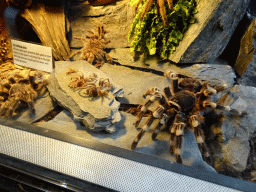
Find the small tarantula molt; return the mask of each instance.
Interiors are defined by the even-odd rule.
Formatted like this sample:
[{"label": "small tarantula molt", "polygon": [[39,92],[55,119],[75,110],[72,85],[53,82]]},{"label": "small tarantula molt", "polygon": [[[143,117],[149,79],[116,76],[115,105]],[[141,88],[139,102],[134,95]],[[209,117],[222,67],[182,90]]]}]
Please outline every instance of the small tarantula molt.
[{"label": "small tarantula molt", "polygon": [[[94,73],[88,77],[84,77],[84,75],[83,74],[73,77],[71,77],[71,82],[67,85],[70,87],[74,89],[81,89],[81,92],[86,95],[91,97],[95,97],[99,96],[100,97],[108,94],[108,93],[113,87],[108,78],[100,78],[98,82],[98,86],[96,85],[97,79],[97,75]],[[74,73],[83,72],[74,69],[70,69],[65,73],[68,75]]]},{"label": "small tarantula molt", "polygon": [[86,87],[81,88],[85,90],[85,94],[89,96],[95,97],[97,96],[101,97],[108,94],[109,90],[110,92],[113,86],[110,82],[108,78],[101,78],[99,81],[99,86],[98,86],[94,83],[87,83]]},{"label": "small tarantula molt", "polygon": [[86,31],[90,33],[91,34],[87,34],[86,37],[86,38],[74,36],[74,38],[82,40],[84,44],[84,47],[70,55],[70,58],[73,57],[73,56],[81,53],[81,59],[85,60],[92,64],[93,64],[97,67],[99,67],[105,63],[106,62],[112,62],[112,58],[103,50],[105,49],[107,44],[110,43],[110,40],[106,40],[104,37],[106,32],[103,27],[103,26],[100,27],[98,27],[98,34],[96,34],[93,32],[89,30]]},{"label": "small tarantula molt", "polygon": [[[154,2],[155,1],[156,1],[156,5],[157,7],[158,13],[160,12],[162,18],[165,26],[167,26],[168,22],[167,24],[167,20],[165,6],[165,1],[169,2],[168,3],[169,9],[172,10],[173,8],[173,0],[146,0],[145,4],[146,4],[142,13],[140,17],[140,20],[142,20],[145,15],[150,9],[152,6]],[[144,0],[139,0],[135,7],[135,11],[137,11],[138,7],[141,3]]]},{"label": "small tarantula molt", "polygon": [[199,148],[204,158],[207,162],[211,161],[209,150],[205,143],[204,132],[202,128],[202,124],[204,121],[204,117],[199,112],[209,108],[224,110],[230,111],[230,106],[223,106],[218,103],[215,103],[210,100],[210,96],[227,89],[227,85],[225,84],[218,86],[212,87],[206,82],[202,82],[193,78],[185,78],[178,83],[178,77],[175,73],[167,72],[164,74],[171,79],[170,86],[164,87],[164,96],[158,88],[151,88],[142,96],[147,97],[149,94],[150,98],[141,109],[140,113],[137,116],[137,121],[134,123],[137,128],[141,120],[150,105],[156,101],[159,101],[159,105],[146,122],[139,133],[134,140],[131,147],[132,149],[136,148],[139,141],[155,119],[160,119],[158,124],[153,131],[152,138],[154,140],[158,134],[166,125],[170,125],[169,129],[170,133],[170,153],[176,155],[176,162],[182,163],[181,155],[182,151],[182,142],[185,128],[190,129],[194,132]]},{"label": "small tarantula molt", "polygon": [[[94,83],[96,81],[97,75],[94,73],[88,77],[84,77],[84,75],[83,74],[73,77],[71,77],[71,81],[68,85],[69,87],[74,88],[82,89],[86,87],[85,86],[89,83]],[[82,71],[77,71],[77,72],[81,72]],[[72,72],[75,73],[76,73],[76,72]],[[67,73],[68,75],[68,72]]]}]

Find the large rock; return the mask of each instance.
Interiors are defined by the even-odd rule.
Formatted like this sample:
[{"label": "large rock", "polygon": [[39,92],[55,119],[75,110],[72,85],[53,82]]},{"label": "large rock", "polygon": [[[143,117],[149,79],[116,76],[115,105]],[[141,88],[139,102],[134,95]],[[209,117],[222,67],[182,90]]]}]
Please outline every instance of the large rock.
[{"label": "large rock", "polygon": [[68,110],[73,114],[75,119],[78,119],[84,123],[90,130],[96,131],[105,130],[109,132],[114,132],[115,130],[113,123],[117,122],[121,120],[120,114],[118,110],[120,105],[119,102],[116,101],[115,96],[121,96],[123,93],[122,89],[118,88],[118,85],[110,78],[110,83],[114,85],[114,88],[106,95],[102,97],[95,97],[91,98],[82,94],[83,89],[75,91],[68,86],[71,81],[71,76],[66,74],[66,73],[70,68],[78,70],[83,73],[84,77],[88,77],[94,73],[96,74],[98,78],[108,78],[105,74],[97,69],[89,63],[85,61],[67,62],[60,62],[55,62],[55,68],[50,78],[50,82],[48,86],[51,96],[55,98],[59,103],[62,106]]},{"label": "large rock", "polygon": [[213,1],[203,0],[199,0],[197,6],[198,14],[196,14],[197,22],[189,27],[188,31],[185,34],[183,39],[180,43],[175,52],[169,56],[169,59],[177,63],[185,63],[208,62],[209,60],[213,60],[219,57],[228,43],[239,22],[242,18],[245,13],[250,1],[251,0],[217,0]]},{"label": "large rock", "polygon": [[[218,139],[212,144],[212,148],[214,151],[217,159],[222,159],[225,163],[228,170],[232,172],[241,172],[245,170],[250,149],[249,141],[253,134],[256,130],[256,109],[254,104],[256,103],[256,88],[254,87],[239,85],[235,85],[228,94],[224,95],[221,99],[224,103],[224,105],[230,105],[231,109],[235,109],[241,114],[236,114],[230,115],[230,112],[225,113],[226,118],[218,126],[214,125],[214,129],[220,129],[222,135],[216,135]],[[243,114],[244,111],[248,114]]]},{"label": "large rock", "polygon": [[[82,3],[75,4],[70,2],[69,9],[69,20],[71,24],[72,30],[72,36],[78,36],[85,37],[86,30],[91,30],[96,32],[97,26],[103,25],[107,32],[104,38],[112,40],[107,46],[109,48],[125,47],[129,46],[127,38],[128,33],[130,30],[131,25],[135,16],[134,8],[129,6],[130,0],[123,0],[121,1],[117,1],[111,4],[103,6],[94,6],[90,5],[87,1]],[[84,45],[80,40],[74,39],[71,42],[71,47],[81,47]]]},{"label": "large rock", "polygon": [[[184,76],[196,78],[207,81],[215,85],[225,83],[227,84],[229,88],[233,87],[235,80],[236,76],[234,71],[230,65],[226,62],[222,60],[215,60],[210,61],[206,64],[181,65],[175,65],[168,62],[163,63],[157,61],[156,57],[153,57],[145,63],[142,58],[135,61],[133,57],[129,52],[129,48],[121,48],[112,50],[109,54],[112,58],[123,66],[126,66],[124,70],[126,74],[127,72],[132,70],[126,68],[128,67],[135,68],[135,69],[131,71],[144,71],[151,72],[147,75],[153,77],[153,73],[158,74],[158,75],[162,72],[171,71]],[[103,70],[107,73],[107,66],[104,66],[100,69]],[[158,83],[151,80],[150,84],[153,86]],[[129,78],[134,84],[136,81]],[[121,77],[121,74],[116,73],[116,75]],[[138,78],[139,74],[134,78]],[[121,66],[120,69],[121,71]]]}]

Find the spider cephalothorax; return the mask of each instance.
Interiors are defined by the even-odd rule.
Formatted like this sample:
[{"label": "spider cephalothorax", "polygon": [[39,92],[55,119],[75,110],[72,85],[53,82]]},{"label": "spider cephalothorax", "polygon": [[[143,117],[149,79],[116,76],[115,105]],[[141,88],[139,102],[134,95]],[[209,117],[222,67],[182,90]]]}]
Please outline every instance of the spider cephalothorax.
[{"label": "spider cephalothorax", "polygon": [[185,78],[178,84],[178,77],[175,73],[167,72],[164,74],[171,79],[170,87],[166,87],[163,95],[158,88],[151,88],[142,96],[150,96],[149,100],[145,104],[141,109],[137,116],[137,120],[135,123],[135,127],[137,127],[148,108],[153,102],[158,101],[159,105],[146,122],[139,133],[135,138],[132,144],[131,148],[134,149],[143,135],[149,128],[155,119],[159,119],[159,123],[155,128],[152,135],[152,139],[154,140],[159,132],[167,125],[170,125],[169,129],[170,133],[170,152],[176,154],[176,160],[178,163],[182,163],[181,155],[182,151],[182,142],[185,128],[191,129],[194,133],[200,150],[205,160],[211,161],[210,155],[208,148],[204,142],[204,132],[202,128],[202,123],[204,122],[204,118],[199,112],[209,108],[225,110],[230,110],[230,107],[220,105],[219,103],[215,103],[210,100],[210,96],[226,89],[228,85],[224,84],[219,86],[212,87],[206,82],[202,82],[193,78]]},{"label": "spider cephalothorax", "polygon": [[85,60],[92,64],[95,64],[96,67],[99,67],[105,63],[103,62],[112,62],[112,58],[103,50],[107,47],[106,46],[110,41],[111,40],[106,40],[104,36],[105,36],[106,31],[104,30],[103,26],[99,27],[98,28],[98,33],[96,34],[93,32],[89,30],[86,31],[90,33],[91,34],[86,34],[86,38],[74,36],[74,38],[82,40],[84,44],[84,47],[70,55],[70,58],[73,57],[73,56],[81,53],[81,59],[84,60]]}]

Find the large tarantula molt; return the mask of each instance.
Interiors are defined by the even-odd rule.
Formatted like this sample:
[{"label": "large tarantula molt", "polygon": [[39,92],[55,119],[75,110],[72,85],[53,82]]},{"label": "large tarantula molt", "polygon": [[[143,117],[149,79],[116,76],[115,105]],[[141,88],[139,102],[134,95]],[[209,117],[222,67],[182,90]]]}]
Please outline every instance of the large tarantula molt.
[{"label": "large tarantula molt", "polygon": [[103,50],[107,47],[105,46],[111,41],[104,38],[106,32],[103,27],[103,26],[100,27],[98,27],[98,34],[96,34],[93,32],[89,30],[86,31],[90,33],[91,34],[87,34],[86,37],[86,38],[74,36],[74,38],[82,40],[84,44],[84,47],[70,55],[70,58],[73,57],[73,56],[81,53],[81,59],[84,60],[85,60],[92,64],[95,64],[95,67],[99,67],[105,63],[103,62],[112,62],[112,58]]},{"label": "large tarantula molt", "polygon": [[225,110],[230,111],[230,106],[223,106],[218,103],[215,103],[210,100],[210,96],[226,89],[228,85],[224,84],[220,86],[211,87],[207,82],[202,82],[193,78],[185,78],[178,84],[178,77],[175,73],[167,72],[164,74],[171,79],[170,86],[164,89],[164,96],[158,88],[150,88],[143,96],[150,96],[150,98],[141,109],[140,113],[137,116],[137,120],[135,123],[135,127],[137,127],[148,108],[154,101],[159,101],[159,105],[143,126],[141,130],[134,140],[131,147],[133,149],[136,147],[139,141],[155,119],[161,119],[153,132],[152,137],[153,141],[166,124],[167,125],[171,124],[169,128],[170,134],[170,153],[176,155],[176,162],[182,163],[181,155],[182,151],[182,143],[185,128],[191,129],[194,133],[200,150],[203,156],[206,161],[211,161],[210,154],[208,148],[204,142],[204,132],[202,128],[202,124],[204,121],[204,117],[199,112],[209,108]]},{"label": "large tarantula molt", "polygon": [[[154,2],[155,1],[156,3],[157,9],[159,14],[160,11],[160,13],[162,18],[165,26],[167,26],[168,22],[167,24],[167,20],[165,6],[165,1],[169,2],[168,3],[169,9],[172,10],[173,8],[173,0],[151,0],[146,0],[145,4],[146,4],[142,13],[140,17],[140,20],[142,20],[145,15],[150,9],[152,6]],[[142,2],[144,0],[139,0],[135,7],[135,10],[136,12],[139,6]]]},{"label": "large tarantula molt", "polygon": [[39,71],[25,70],[16,70],[16,72],[14,72],[10,73],[7,77],[3,78],[1,78],[0,85],[0,116],[9,117],[11,117],[17,115],[16,111],[20,106],[24,105],[24,104],[29,106],[29,107],[33,113],[35,112],[34,103],[35,100],[38,96],[38,92],[42,87],[48,83],[48,77],[49,75]]}]

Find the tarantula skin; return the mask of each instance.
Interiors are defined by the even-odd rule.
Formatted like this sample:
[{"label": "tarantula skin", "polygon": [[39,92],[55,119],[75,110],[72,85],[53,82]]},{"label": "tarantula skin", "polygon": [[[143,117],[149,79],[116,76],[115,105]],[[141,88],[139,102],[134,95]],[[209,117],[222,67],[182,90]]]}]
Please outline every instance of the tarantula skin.
[{"label": "tarantula skin", "polygon": [[21,102],[23,102],[27,103],[30,108],[31,108],[32,112],[35,112],[34,103],[34,101],[38,95],[36,91],[34,90],[30,84],[17,83],[12,86],[9,92],[9,97],[7,101],[1,106],[0,115],[1,116],[11,117],[17,115],[16,110],[21,104]]},{"label": "tarantula skin", "polygon": [[92,97],[97,97],[97,96],[101,97],[108,94],[109,90],[110,92],[113,86],[110,82],[108,78],[101,78],[98,83],[100,85],[98,86],[94,83],[89,83],[85,86],[82,88],[85,90],[85,94]]},{"label": "tarantula skin", "polygon": [[29,107],[33,113],[35,112],[34,103],[34,102],[38,95],[38,91],[45,85],[48,83],[48,77],[49,75],[39,71],[33,71],[29,69],[25,70],[20,70],[16,69],[16,70],[9,74],[4,77],[5,78],[1,77],[0,86],[0,103],[1,101],[0,110],[0,116],[8,117],[12,117],[16,115],[17,115],[16,110],[21,106],[25,104],[29,106]]},{"label": "tarantula skin", "polygon": [[[71,88],[76,89],[80,89],[80,95],[85,95],[91,97],[101,97],[108,94],[108,93],[113,87],[108,78],[100,78],[99,80],[96,78],[98,78],[96,74],[94,73],[88,77],[84,77],[83,73],[80,71],[74,69],[70,69],[65,73],[68,75],[72,74],[72,73],[76,76],[71,77],[71,82],[67,85]],[[81,75],[78,75],[79,72],[81,72]],[[98,86],[96,83],[98,82]]]},{"label": "tarantula skin", "polygon": [[170,136],[170,153],[175,154],[176,162],[182,163],[182,157],[181,159],[183,137],[185,128],[193,131],[200,150],[204,159],[209,163],[211,163],[211,159],[209,151],[205,141],[204,132],[202,126],[204,122],[204,117],[199,113],[209,108],[230,111],[230,106],[223,106],[219,103],[215,103],[210,100],[210,96],[227,89],[227,84],[212,87],[206,82],[202,82],[193,78],[185,78],[178,83],[178,77],[176,73],[166,72],[164,75],[171,79],[170,86],[164,87],[164,94],[157,88],[151,88],[145,92],[144,97],[149,96],[149,99],[141,109],[137,116],[137,120],[134,127],[138,127],[142,118],[152,103],[158,101],[159,105],[148,118],[148,119],[132,143],[131,148],[134,149],[142,137],[156,119],[159,119],[159,123],[155,128],[152,134],[152,139],[154,140],[163,128],[168,125]]},{"label": "tarantula skin", "polygon": [[104,38],[106,32],[103,27],[103,26],[99,27],[98,28],[98,32],[97,34],[89,30],[86,31],[90,34],[86,34],[86,38],[74,36],[74,38],[79,39],[84,42],[84,47],[70,55],[70,58],[74,56],[74,55],[81,54],[81,59],[84,60],[88,61],[90,63],[95,65],[95,67],[99,67],[103,65],[105,61],[106,62],[112,62],[112,58],[103,50],[107,47],[105,46],[111,41]]}]

